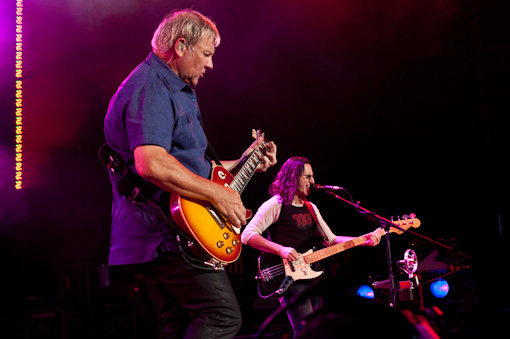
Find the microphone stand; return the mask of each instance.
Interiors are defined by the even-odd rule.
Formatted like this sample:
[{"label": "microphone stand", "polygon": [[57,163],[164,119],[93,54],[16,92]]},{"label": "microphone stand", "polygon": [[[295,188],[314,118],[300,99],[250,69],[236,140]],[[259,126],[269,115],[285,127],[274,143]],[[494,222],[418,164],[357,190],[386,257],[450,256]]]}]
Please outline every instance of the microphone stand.
[{"label": "microphone stand", "polygon": [[393,268],[392,264],[390,242],[389,231],[391,227],[395,228],[403,232],[407,232],[407,230],[403,229],[391,221],[372,212],[364,208],[359,205],[359,201],[355,204],[352,202],[345,199],[334,193],[329,190],[324,190],[327,194],[352,206],[361,214],[365,216],[367,220],[378,223],[386,232],[386,252],[388,268],[389,272],[390,284],[390,306],[395,308],[397,304],[396,297],[396,283],[395,278],[393,272]]}]

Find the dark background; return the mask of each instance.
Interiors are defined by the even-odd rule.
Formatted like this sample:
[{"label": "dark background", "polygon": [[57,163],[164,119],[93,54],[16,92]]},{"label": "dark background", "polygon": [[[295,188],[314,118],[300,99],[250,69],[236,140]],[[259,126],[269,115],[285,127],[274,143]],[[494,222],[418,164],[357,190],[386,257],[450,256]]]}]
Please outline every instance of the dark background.
[{"label": "dark background", "polygon": [[[264,174],[257,174],[242,195],[245,205],[254,211],[268,197],[267,188],[280,166],[289,156],[300,155],[310,158],[317,183],[343,186],[361,206],[386,218],[414,212],[423,224],[414,232],[450,247],[451,251],[414,235],[391,236],[393,260],[401,260],[407,248],[416,248],[420,260],[433,250],[439,248],[440,261],[459,267],[463,288],[456,289],[462,310],[471,321],[456,321],[454,327],[492,327],[508,317],[509,301],[503,285],[508,256],[504,247],[508,239],[507,170],[507,141],[509,30],[506,1],[449,0],[445,1],[402,0],[390,1],[232,1],[119,1],[32,0],[23,2],[23,190],[14,190],[14,71],[15,1],[1,2],[0,154],[0,244],[2,323],[8,337],[28,333],[31,312],[65,306],[66,293],[74,296],[75,284],[86,290],[93,301],[111,296],[98,278],[98,268],[108,261],[111,186],[96,154],[103,141],[103,120],[110,97],[129,72],[149,54],[152,34],[162,17],[173,9],[191,7],[214,19],[223,39],[214,56],[214,67],[196,87],[208,138],[221,159],[237,159],[251,142],[251,128],[262,129],[277,144],[279,164]],[[350,274],[348,281],[354,285],[364,281],[388,279],[385,243],[375,248],[354,249],[331,259],[331,267]],[[358,236],[378,226],[362,219],[346,203],[316,191],[309,198],[319,205],[323,215],[336,234]],[[230,271],[243,310],[251,310],[256,299],[255,280],[257,252],[245,246],[242,257]],[[113,270],[111,290],[131,291],[131,275]],[[244,329],[247,333],[258,320],[248,319]],[[121,305],[137,298],[128,292]],[[447,310],[452,307],[441,300],[440,306]]]}]

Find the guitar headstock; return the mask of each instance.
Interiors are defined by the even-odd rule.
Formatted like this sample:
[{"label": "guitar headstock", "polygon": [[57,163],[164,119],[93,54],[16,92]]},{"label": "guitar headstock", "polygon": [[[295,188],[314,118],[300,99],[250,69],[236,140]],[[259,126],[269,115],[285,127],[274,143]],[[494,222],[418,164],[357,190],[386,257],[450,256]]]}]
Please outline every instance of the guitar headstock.
[{"label": "guitar headstock", "polygon": [[[401,228],[405,230],[407,230],[412,227],[417,229],[421,224],[421,220],[417,219],[415,214],[412,214],[409,216],[406,215],[402,216],[402,220],[392,220],[392,224],[393,223]],[[394,232],[400,235],[404,232],[400,230],[392,227],[389,231],[390,233]]]},{"label": "guitar headstock", "polygon": [[264,140],[264,143],[267,143],[268,141],[265,136],[265,133],[261,132],[260,128],[259,130],[252,129],[252,136],[255,140],[256,139],[262,136]]},{"label": "guitar headstock", "polygon": [[262,152],[262,154],[265,154],[267,150],[267,145],[269,142],[266,137],[264,132],[263,134],[260,129],[258,130],[252,129],[252,136],[254,139],[258,139],[259,137],[263,137],[263,141],[252,154],[252,156],[255,156],[256,154],[260,155],[259,152]]}]

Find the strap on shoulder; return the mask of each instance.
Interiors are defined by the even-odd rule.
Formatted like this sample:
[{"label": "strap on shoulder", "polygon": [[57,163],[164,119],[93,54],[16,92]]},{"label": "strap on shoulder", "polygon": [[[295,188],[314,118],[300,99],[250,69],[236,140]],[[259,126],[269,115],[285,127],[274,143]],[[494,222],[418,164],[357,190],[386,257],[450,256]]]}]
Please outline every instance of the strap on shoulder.
[{"label": "strap on shoulder", "polygon": [[313,207],[309,201],[305,200],[304,203],[310,213],[317,224],[317,226],[323,237],[326,238],[325,232],[322,229],[321,225],[318,220],[317,217],[317,216]]}]

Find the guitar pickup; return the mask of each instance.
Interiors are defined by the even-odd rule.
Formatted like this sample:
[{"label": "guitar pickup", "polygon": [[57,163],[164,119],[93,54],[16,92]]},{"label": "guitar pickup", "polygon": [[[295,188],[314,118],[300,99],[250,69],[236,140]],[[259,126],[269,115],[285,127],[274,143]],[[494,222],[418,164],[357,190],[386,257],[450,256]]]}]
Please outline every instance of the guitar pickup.
[{"label": "guitar pickup", "polygon": [[209,206],[206,209],[217,224],[220,228],[221,229],[227,228],[227,229],[236,234],[240,234],[241,232],[241,228],[236,227],[230,224],[225,216],[219,212],[216,211],[213,207]]},{"label": "guitar pickup", "polygon": [[221,220],[225,217],[221,218],[220,217],[216,211],[211,207],[207,206],[206,209],[214,220],[215,220],[218,225],[221,229],[224,229],[226,226],[223,220]]}]

